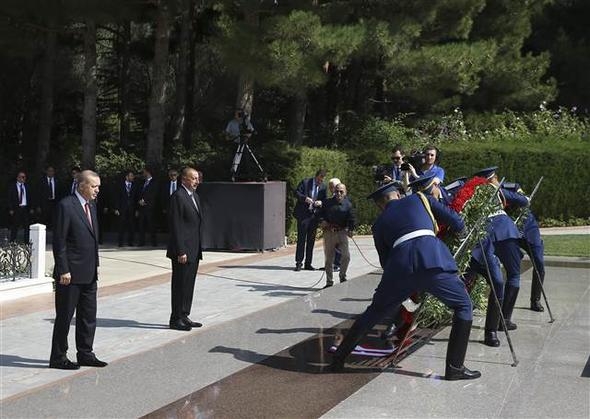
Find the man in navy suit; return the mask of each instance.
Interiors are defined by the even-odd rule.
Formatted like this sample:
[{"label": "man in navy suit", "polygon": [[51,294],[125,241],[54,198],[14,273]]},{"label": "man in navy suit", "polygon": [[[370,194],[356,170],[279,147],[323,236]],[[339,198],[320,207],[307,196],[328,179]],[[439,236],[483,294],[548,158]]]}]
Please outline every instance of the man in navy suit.
[{"label": "man in navy suit", "polygon": [[136,212],[135,198],[137,194],[137,186],[134,182],[135,178],[135,174],[132,170],[128,170],[123,180],[118,182],[114,189],[113,200],[112,206],[118,221],[118,246],[123,247],[125,235],[127,235],[127,242],[128,246],[133,246],[135,227],[135,210]]},{"label": "man in navy suit", "polygon": [[320,169],[316,172],[315,177],[303,179],[298,186],[296,190],[297,200],[294,210],[294,215],[297,221],[297,230],[296,265],[295,270],[300,271],[302,267],[304,256],[305,255],[304,270],[315,270],[312,265],[313,253],[316,233],[319,221],[316,215],[326,197],[326,187],[323,183],[326,173],[324,169]]},{"label": "man in navy suit", "polygon": [[[93,345],[96,327],[97,291],[97,271],[99,263],[98,248],[98,223],[95,200],[99,192],[101,183],[98,174],[86,169],[77,176],[77,191],[58,202],[53,239],[53,252],[55,263],[53,275],[55,282],[55,299],[56,315],[53,332],[51,355],[49,364],[50,368],[73,370],[81,366],[104,367],[107,363],[97,359],[93,351]],[[76,332],[77,364],[67,358],[69,328],[74,312],[76,312]]]},{"label": "man in navy suit", "polygon": [[62,186],[60,181],[55,176],[55,170],[53,166],[46,166],[45,175],[40,180],[37,196],[38,200],[37,210],[40,215],[42,222],[46,225],[49,230],[53,228],[53,221],[55,214],[55,208],[62,196]]},{"label": "man in navy suit", "polygon": [[8,191],[8,201],[10,221],[10,241],[16,241],[19,228],[23,229],[25,243],[29,244],[29,228],[31,216],[34,212],[33,199],[31,191],[26,182],[26,173],[20,170],[17,174],[15,183],[10,185]]},{"label": "man in navy suit", "polygon": [[[468,344],[472,321],[472,305],[464,285],[458,275],[458,268],[449,250],[443,242],[435,236],[438,229],[438,222],[445,223],[452,231],[460,231],[464,229],[464,223],[458,215],[441,204],[434,197],[418,192],[400,200],[400,193],[388,191],[394,199],[390,200],[373,226],[373,237],[384,272],[369,307],[354,323],[335,353],[330,369],[337,372],[343,369],[346,356],[352,351],[362,336],[389,312],[417,291],[425,291],[435,296],[454,311],[453,322],[447,349],[445,378],[449,380],[473,379],[481,376],[480,372],[467,369],[463,364]],[[435,180],[432,174],[414,181],[427,185]]]},{"label": "man in navy suit", "polygon": [[152,169],[146,166],[143,170],[144,183],[138,188],[137,201],[138,229],[139,231],[139,246],[145,246],[145,240],[146,232],[150,234],[152,247],[157,247],[156,221],[155,219],[156,215],[158,195],[158,187],[156,182],[152,175],[153,173]]},{"label": "man in navy suit", "polygon": [[169,239],[166,256],[171,259],[172,267],[171,292],[171,303],[172,309],[169,324],[171,329],[188,331],[195,327],[202,327],[201,323],[193,322],[189,317],[192,305],[196,275],[198,270],[199,262],[202,258],[202,207],[196,191],[200,181],[199,173],[195,169],[188,167],[182,170],[181,186],[171,195],[168,214],[169,226]]}]

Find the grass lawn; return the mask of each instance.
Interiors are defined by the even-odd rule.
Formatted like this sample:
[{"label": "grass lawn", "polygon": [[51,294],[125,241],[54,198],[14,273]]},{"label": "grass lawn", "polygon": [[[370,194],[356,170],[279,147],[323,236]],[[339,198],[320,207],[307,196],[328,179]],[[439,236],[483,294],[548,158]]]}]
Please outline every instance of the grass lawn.
[{"label": "grass lawn", "polygon": [[590,258],[590,235],[548,235],[542,237],[544,242],[545,251],[544,254],[554,256],[569,256],[586,257]]}]

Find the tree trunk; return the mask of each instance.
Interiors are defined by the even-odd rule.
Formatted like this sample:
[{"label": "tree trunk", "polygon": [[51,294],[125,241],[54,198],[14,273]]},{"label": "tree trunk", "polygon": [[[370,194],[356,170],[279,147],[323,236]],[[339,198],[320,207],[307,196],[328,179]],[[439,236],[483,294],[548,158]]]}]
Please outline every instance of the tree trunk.
[{"label": "tree trunk", "polygon": [[151,92],[149,102],[149,126],[147,138],[146,157],[146,163],[154,168],[158,168],[162,165],[163,144],[165,129],[165,109],[167,89],[166,79],[168,74],[169,32],[169,12],[168,7],[165,2],[160,2],[157,18],[155,38],[155,43],[154,58],[152,70],[152,79]]},{"label": "tree trunk", "polygon": [[[242,71],[239,75],[238,86],[238,90],[236,100],[236,108],[242,109],[247,113],[251,115],[252,114],[254,90],[254,82],[253,78]],[[259,23],[259,14],[255,11],[245,14],[245,20],[248,25],[252,27],[253,30],[257,30]]]},{"label": "tree trunk", "polygon": [[118,47],[120,60],[119,77],[119,136],[120,144],[126,148],[129,144],[130,123],[129,96],[130,90],[129,86],[130,78],[130,60],[131,22],[124,22],[121,29],[122,35],[119,39],[119,45]]},{"label": "tree trunk", "polygon": [[238,92],[236,102],[236,108],[242,109],[247,113],[251,115],[253,106],[254,82],[252,78],[248,76],[243,73],[241,73],[239,77],[238,86]]},{"label": "tree trunk", "polygon": [[82,168],[94,170],[96,157],[96,129],[97,125],[96,121],[97,103],[97,63],[96,40],[96,26],[94,21],[89,19],[86,23],[86,29],[84,37],[84,53],[85,57],[84,70],[84,100],[83,115],[82,138],[82,156],[81,160]]},{"label": "tree trunk", "polygon": [[185,122],[183,127],[182,138],[183,143],[186,148],[192,147],[192,134],[194,122],[194,106],[195,84],[195,67],[197,35],[197,22],[194,18],[196,12],[195,7],[194,0],[190,0],[191,14],[190,18],[191,28],[189,43],[189,54],[187,72],[186,103],[185,104]]},{"label": "tree trunk", "polygon": [[36,164],[38,173],[42,172],[47,162],[50,146],[51,133],[53,121],[54,95],[54,86],[55,58],[57,46],[57,34],[55,24],[55,19],[50,19],[48,26],[49,30],[46,35],[45,51],[42,68],[42,77],[41,82],[42,86],[39,122],[37,139],[38,143]]},{"label": "tree trunk", "polygon": [[292,99],[289,111],[288,137],[291,144],[298,146],[302,145],[307,107],[307,96],[303,93],[292,98]]},{"label": "tree trunk", "polygon": [[186,120],[187,87],[188,81],[188,61],[190,58],[192,20],[193,0],[181,0],[181,26],[178,53],[176,76],[176,103],[174,116],[172,124],[172,138],[175,143],[182,141],[183,137],[184,127]]}]

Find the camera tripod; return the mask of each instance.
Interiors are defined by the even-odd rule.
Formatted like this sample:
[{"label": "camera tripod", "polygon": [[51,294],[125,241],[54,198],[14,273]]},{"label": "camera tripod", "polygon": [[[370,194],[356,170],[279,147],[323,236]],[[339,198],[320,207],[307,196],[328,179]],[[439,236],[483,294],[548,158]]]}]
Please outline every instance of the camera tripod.
[{"label": "camera tripod", "polygon": [[240,142],[235,153],[230,171],[231,173],[231,178],[232,182],[236,182],[236,176],[241,162],[242,156],[244,152],[244,149],[246,149],[252,158],[263,177],[263,181],[266,182],[267,178],[264,171],[259,162],[252,151],[247,142]]}]

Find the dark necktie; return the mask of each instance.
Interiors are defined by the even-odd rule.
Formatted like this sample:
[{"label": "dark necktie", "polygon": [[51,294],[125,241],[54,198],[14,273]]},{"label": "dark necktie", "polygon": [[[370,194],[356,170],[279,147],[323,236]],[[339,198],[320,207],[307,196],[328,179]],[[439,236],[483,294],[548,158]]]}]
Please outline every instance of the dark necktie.
[{"label": "dark necktie", "polygon": [[23,184],[19,184],[19,205],[22,205],[24,201],[24,186]]},{"label": "dark necktie", "polygon": [[50,195],[50,200],[54,200],[55,197],[54,194],[53,182],[53,178],[49,178],[48,183],[49,183]]},{"label": "dark necktie", "polygon": [[126,182],[126,191],[128,196],[130,196],[131,188],[131,184],[128,182]]}]

